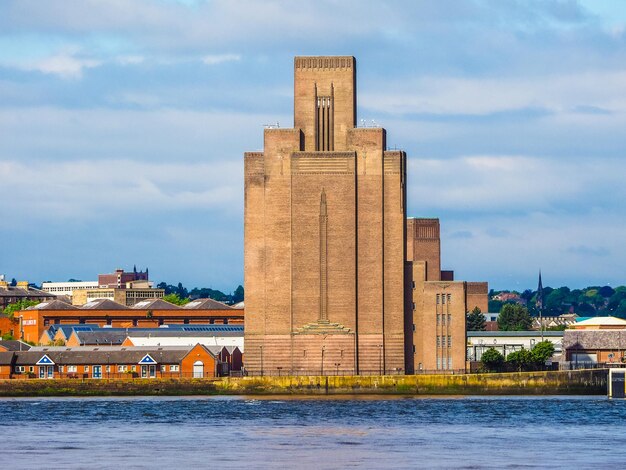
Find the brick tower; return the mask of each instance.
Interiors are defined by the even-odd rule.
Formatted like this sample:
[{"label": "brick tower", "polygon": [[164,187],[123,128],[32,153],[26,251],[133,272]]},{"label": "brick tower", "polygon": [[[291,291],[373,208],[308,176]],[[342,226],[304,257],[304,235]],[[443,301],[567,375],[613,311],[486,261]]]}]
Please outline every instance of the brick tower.
[{"label": "brick tower", "polygon": [[245,341],[246,369],[253,375],[358,373],[359,374],[404,373],[404,264],[406,252],[405,152],[386,150],[385,130],[377,127],[356,128],[356,60],[352,57],[296,57],[294,63],[294,129],[265,128],[263,152],[245,152],[245,297],[246,318]]}]

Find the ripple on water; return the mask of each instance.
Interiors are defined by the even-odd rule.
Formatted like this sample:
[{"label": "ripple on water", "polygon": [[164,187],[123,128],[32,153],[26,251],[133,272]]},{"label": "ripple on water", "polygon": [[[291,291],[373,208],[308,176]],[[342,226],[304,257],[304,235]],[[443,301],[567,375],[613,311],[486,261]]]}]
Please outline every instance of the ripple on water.
[{"label": "ripple on water", "polygon": [[[383,468],[509,468],[570,467],[583,468],[622,467],[626,445],[626,402],[610,401],[602,397],[502,397],[367,399],[325,398],[287,399],[221,398],[141,398],[48,399],[0,399],[3,456],[12,468],[28,468],[33,462],[23,456],[54,455],[53,468],[115,467],[126,468],[253,467],[260,468],[293,467],[296,462],[298,468],[333,468],[357,466]],[[574,436],[585,436],[583,453],[580,440]]]}]

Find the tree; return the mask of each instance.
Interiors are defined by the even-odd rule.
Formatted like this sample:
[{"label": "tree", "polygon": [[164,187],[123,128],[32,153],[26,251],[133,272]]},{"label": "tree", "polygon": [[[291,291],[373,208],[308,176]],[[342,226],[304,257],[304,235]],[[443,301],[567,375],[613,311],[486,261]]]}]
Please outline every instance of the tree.
[{"label": "tree", "polygon": [[482,313],[480,307],[475,307],[471,312],[467,312],[466,317],[467,317],[466,324],[467,331],[484,331],[486,328],[486,324],[485,317]]},{"label": "tree", "polygon": [[186,304],[191,300],[188,298],[182,298],[176,293],[170,293],[172,294],[165,295],[162,299],[167,302],[169,302],[176,305],[181,305],[181,306]]},{"label": "tree", "polygon": [[506,362],[514,365],[517,370],[520,371],[527,370],[534,362],[533,356],[531,351],[526,349],[521,349],[521,350],[513,352],[507,355]]},{"label": "tree", "polygon": [[504,357],[500,352],[493,348],[490,348],[482,354],[481,361],[484,368],[489,371],[497,371],[501,368],[504,361]]},{"label": "tree", "polygon": [[501,331],[514,331],[529,330],[532,324],[532,319],[528,312],[527,308],[518,304],[505,304],[502,308],[498,317],[498,326]]},{"label": "tree", "polygon": [[538,343],[532,348],[531,353],[533,362],[538,365],[543,365],[546,361],[552,357],[555,351],[555,348],[552,342],[545,340]]},{"label": "tree", "polygon": [[24,299],[10,304],[4,308],[3,313],[7,315],[12,318],[15,312],[23,310],[31,306],[37,305],[41,302],[33,300],[26,300]]},{"label": "tree", "polygon": [[609,286],[604,286],[600,288],[598,292],[602,297],[606,298],[610,298],[615,292],[615,290]]},{"label": "tree", "polygon": [[504,304],[503,302],[498,300],[494,300],[490,298],[488,301],[488,311],[491,312],[495,312],[500,311],[502,307]]},{"label": "tree", "polygon": [[6,341],[9,340],[15,340],[15,337],[10,333],[6,333],[2,335],[1,339]]},{"label": "tree", "polygon": [[232,303],[236,303],[240,302],[244,300],[244,290],[243,286],[239,285],[235,290],[232,296]]}]

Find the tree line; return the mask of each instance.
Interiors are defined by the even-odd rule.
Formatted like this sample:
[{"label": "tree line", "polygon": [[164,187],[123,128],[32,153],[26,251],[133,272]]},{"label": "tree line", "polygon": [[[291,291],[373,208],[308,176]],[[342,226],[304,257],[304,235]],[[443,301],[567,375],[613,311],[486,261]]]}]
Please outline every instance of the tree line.
[{"label": "tree line", "polygon": [[[591,286],[581,289],[572,289],[565,286],[559,288],[543,287],[543,316],[557,316],[568,313],[574,313],[585,317],[610,315],[626,319],[626,286],[619,286],[614,288],[610,286]],[[489,296],[489,312],[499,312],[505,304],[517,304],[525,306],[532,317],[539,316],[537,305],[537,291],[528,289],[521,292],[512,290],[490,291]],[[507,299],[501,301],[498,297]]]},{"label": "tree line", "polygon": [[222,291],[204,287],[200,288],[196,287],[190,290],[183,286],[180,282],[176,285],[168,284],[164,282],[159,282],[155,288],[164,289],[166,297],[164,300],[181,305],[195,299],[202,298],[210,298],[228,304],[234,304],[244,300],[244,288],[240,284],[231,294],[226,294]]}]

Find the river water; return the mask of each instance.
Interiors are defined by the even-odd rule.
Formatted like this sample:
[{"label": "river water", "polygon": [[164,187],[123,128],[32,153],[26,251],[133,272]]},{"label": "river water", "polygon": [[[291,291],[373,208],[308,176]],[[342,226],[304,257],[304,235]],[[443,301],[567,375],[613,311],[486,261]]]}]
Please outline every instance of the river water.
[{"label": "river water", "polygon": [[319,398],[250,397],[84,398],[0,399],[0,455],[5,469],[46,468],[50,469],[87,468],[143,469],[148,468],[238,468],[321,469],[344,468],[624,468],[626,464],[626,401],[610,401],[604,397],[474,397],[448,398],[408,397],[368,397]]}]

